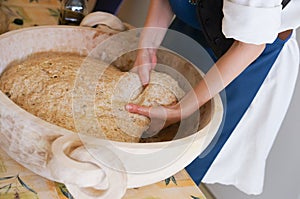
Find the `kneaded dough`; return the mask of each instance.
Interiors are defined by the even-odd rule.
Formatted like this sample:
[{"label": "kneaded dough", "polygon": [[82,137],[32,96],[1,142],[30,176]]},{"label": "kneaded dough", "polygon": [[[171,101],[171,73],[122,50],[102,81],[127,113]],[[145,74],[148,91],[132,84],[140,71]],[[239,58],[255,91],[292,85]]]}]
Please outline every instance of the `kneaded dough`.
[{"label": "kneaded dough", "polygon": [[[73,114],[72,95],[76,79],[82,66],[87,64],[95,69],[102,68],[104,72],[99,77],[95,91],[94,104],[94,111],[98,122],[97,127],[104,133],[106,138],[114,141],[131,142],[138,142],[142,133],[148,128],[150,121],[147,117],[127,112],[123,106],[130,102],[146,106],[161,105],[168,105],[176,103],[185,94],[176,81],[167,74],[153,71],[151,74],[150,84],[144,90],[137,74],[129,72],[122,72],[117,68],[95,59],[89,59],[74,53],[49,52],[35,53],[22,62],[13,64],[4,71],[0,78],[0,89],[13,101],[18,105],[27,111],[44,120],[72,131],[77,132]],[[91,136],[104,137],[96,132],[90,132]]]}]

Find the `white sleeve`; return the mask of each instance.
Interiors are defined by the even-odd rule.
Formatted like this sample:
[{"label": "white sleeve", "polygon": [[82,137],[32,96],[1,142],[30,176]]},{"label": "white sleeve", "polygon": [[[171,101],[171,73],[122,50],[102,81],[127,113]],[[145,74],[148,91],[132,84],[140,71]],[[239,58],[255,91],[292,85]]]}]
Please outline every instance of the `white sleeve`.
[{"label": "white sleeve", "polygon": [[226,38],[233,38],[243,42],[256,44],[271,43],[276,39],[281,23],[281,17],[282,9],[281,0],[224,0],[223,6],[223,10],[224,16],[222,23],[222,30]]}]

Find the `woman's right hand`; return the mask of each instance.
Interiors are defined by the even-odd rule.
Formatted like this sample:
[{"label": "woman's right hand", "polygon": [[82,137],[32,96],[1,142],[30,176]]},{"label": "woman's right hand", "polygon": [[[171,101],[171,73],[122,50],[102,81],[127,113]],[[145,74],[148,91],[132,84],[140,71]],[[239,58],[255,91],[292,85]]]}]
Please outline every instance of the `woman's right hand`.
[{"label": "woman's right hand", "polygon": [[131,71],[134,72],[135,72],[139,75],[142,85],[145,86],[149,84],[150,77],[150,73],[152,69],[154,69],[157,63],[156,49],[150,48],[145,48],[143,49],[139,49],[137,55],[134,65],[134,66]]}]

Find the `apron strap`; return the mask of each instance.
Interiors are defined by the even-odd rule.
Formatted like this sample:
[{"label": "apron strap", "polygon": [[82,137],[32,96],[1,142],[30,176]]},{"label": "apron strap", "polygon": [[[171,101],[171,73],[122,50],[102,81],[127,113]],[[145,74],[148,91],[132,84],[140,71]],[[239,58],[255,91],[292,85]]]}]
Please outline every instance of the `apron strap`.
[{"label": "apron strap", "polygon": [[286,6],[291,0],[283,0],[282,3],[282,8],[283,10]]}]

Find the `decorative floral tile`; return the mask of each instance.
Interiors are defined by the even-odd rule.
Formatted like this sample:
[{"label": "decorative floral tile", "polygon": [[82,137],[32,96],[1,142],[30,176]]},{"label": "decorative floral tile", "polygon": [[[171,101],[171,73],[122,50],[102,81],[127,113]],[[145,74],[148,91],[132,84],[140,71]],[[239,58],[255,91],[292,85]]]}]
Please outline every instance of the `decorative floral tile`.
[{"label": "decorative floral tile", "polygon": [[[17,198],[24,199],[74,199],[67,189],[64,184],[53,182],[35,174],[22,166],[10,158],[5,152],[0,149],[0,199],[13,199]],[[176,198],[193,199],[205,199],[205,197],[200,190],[194,183],[186,172],[183,169],[182,171],[171,177],[155,184],[138,188],[127,190],[126,194],[122,199],[172,199]]]},{"label": "decorative floral tile", "polygon": [[8,15],[10,19],[10,23],[9,30],[13,30],[26,27],[41,25],[57,25],[58,22],[60,3],[58,0],[0,0],[2,4],[3,8]]}]

